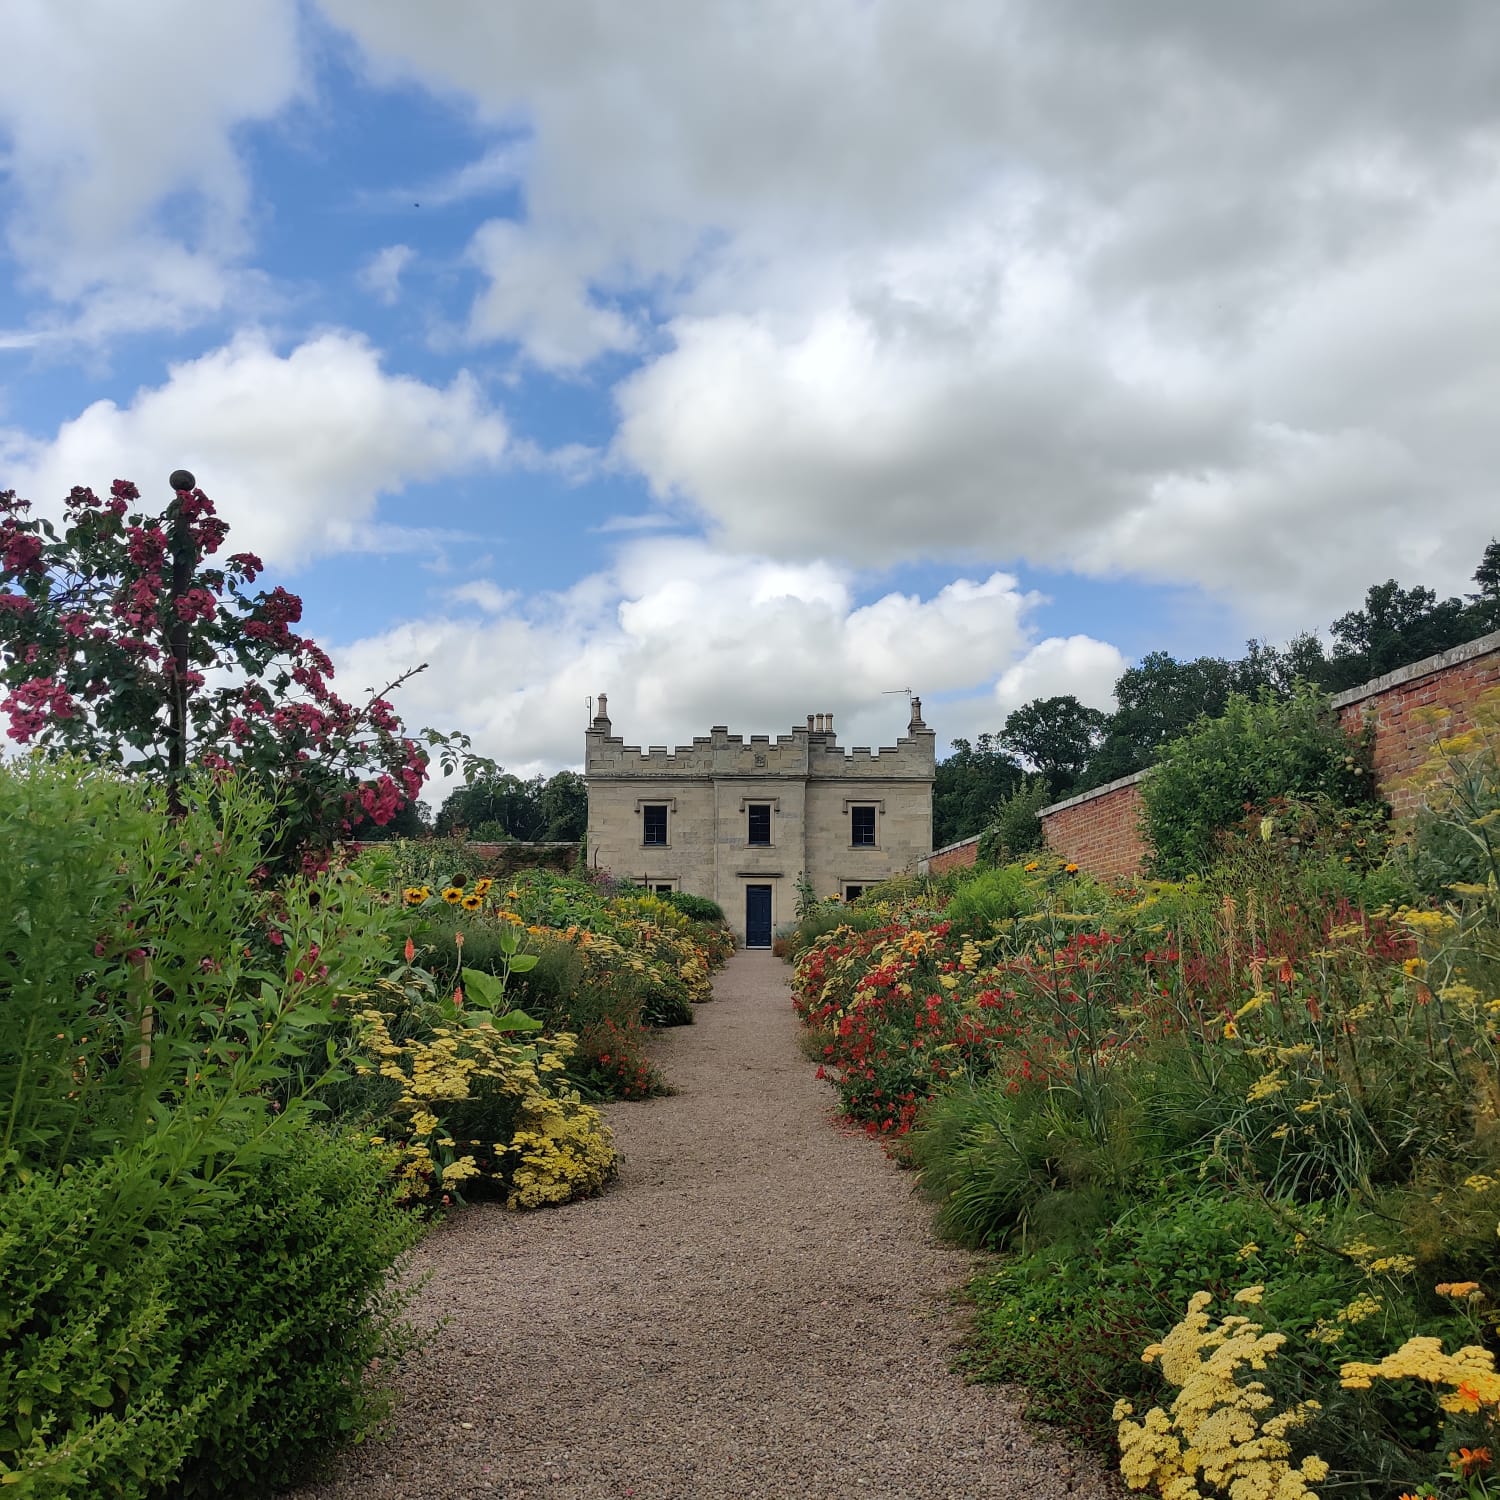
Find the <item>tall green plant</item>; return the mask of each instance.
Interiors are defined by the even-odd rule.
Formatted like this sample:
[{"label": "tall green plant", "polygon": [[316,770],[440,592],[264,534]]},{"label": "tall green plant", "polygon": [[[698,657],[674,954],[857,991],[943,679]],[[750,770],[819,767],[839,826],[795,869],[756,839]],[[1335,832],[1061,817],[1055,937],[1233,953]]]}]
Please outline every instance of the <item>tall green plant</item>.
[{"label": "tall green plant", "polygon": [[1279,797],[1322,798],[1336,806],[1363,807],[1380,801],[1374,784],[1371,733],[1348,734],[1322,694],[1305,686],[1283,701],[1267,693],[1256,699],[1234,693],[1221,717],[1200,719],[1191,731],[1171,743],[1142,789],[1145,827],[1151,844],[1154,874],[1172,880],[1203,871],[1213,862],[1218,837],[1251,810]]}]

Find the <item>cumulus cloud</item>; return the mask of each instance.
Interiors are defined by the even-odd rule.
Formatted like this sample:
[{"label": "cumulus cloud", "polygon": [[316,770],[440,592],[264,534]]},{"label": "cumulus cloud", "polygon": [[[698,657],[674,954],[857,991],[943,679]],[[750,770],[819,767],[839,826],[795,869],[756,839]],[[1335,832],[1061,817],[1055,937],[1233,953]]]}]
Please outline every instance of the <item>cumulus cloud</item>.
[{"label": "cumulus cloud", "polygon": [[263,335],[248,333],[196,360],[173,366],[164,385],[140,390],[127,407],[101,400],[61,426],[50,441],[11,437],[0,449],[11,484],[45,510],[53,508],[74,484],[104,487],[115,477],[133,478],[146,493],[164,486],[169,467],[189,467],[229,521],[237,544],[291,567],[319,553],[369,546],[388,548],[395,539],[375,521],[378,498],[410,484],[501,460],[507,445],[507,424],[465,373],[444,388],[383,371],[377,353],[358,335],[329,331],[280,355]]},{"label": "cumulus cloud", "polygon": [[410,723],[461,721],[480,747],[518,772],[548,771],[580,761],[588,698],[607,691],[615,730],[632,742],[685,743],[714,723],[730,722],[736,733],[785,733],[809,712],[833,712],[843,744],[892,744],[907,724],[906,687],[925,696],[926,718],[942,739],[1000,727],[1003,682],[1098,699],[1103,672],[1124,667],[1118,651],[1086,638],[1037,642],[1027,618],[1037,600],[1005,573],[953,583],[927,598],[895,592],[861,604],[850,571],[824,563],[786,563],[763,557],[723,554],[699,541],[654,538],[625,545],[611,567],[554,596],[520,598],[468,585],[462,596],[485,611],[480,620],[456,614],[407,622],[334,651],[341,677],[353,682],[381,681],[420,661],[432,668],[403,689],[402,711]]},{"label": "cumulus cloud", "polygon": [[632,285],[655,298],[667,336],[621,389],[617,455],[681,512],[707,521],[727,547],[788,557],[1016,559],[1199,586],[1242,605],[1257,629],[1302,625],[1391,568],[1392,555],[1441,588],[1459,587],[1492,528],[1499,296],[1492,270],[1500,244],[1500,45],[1489,0],[1456,0],[1439,24],[1405,0],[1230,6],[1042,0],[769,4],[735,13],[647,0],[636,6],[508,7],[454,0],[435,19],[392,0],[322,0],[380,72],[463,92],[498,131],[530,130],[523,223],[488,228],[473,252],[491,284],[476,304],[471,333],[517,341],[545,363],[574,365],[633,344],[617,298]]},{"label": "cumulus cloud", "polygon": [[[232,137],[238,126],[272,118],[297,97],[303,85],[296,0],[242,0],[206,7],[189,0],[146,0],[124,7],[102,0],[59,6],[44,0],[15,0],[5,8],[6,86],[0,94],[0,135],[12,203],[5,231],[11,253],[29,281],[57,306],[42,322],[50,332],[91,339],[150,327],[177,327],[217,312],[245,288],[235,264],[245,249],[249,186]],[[172,228],[165,227],[160,210],[173,203]]]}]

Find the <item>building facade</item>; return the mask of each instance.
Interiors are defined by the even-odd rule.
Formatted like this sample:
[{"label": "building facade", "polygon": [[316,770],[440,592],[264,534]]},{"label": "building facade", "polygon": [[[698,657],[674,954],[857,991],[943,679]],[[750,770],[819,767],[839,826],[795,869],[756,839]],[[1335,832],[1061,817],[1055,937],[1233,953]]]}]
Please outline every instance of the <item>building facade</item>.
[{"label": "building facade", "polygon": [[786,735],[742,737],[719,725],[684,748],[630,746],[614,735],[604,694],[586,735],[589,864],[659,891],[684,891],[718,901],[742,945],[769,946],[775,928],[794,919],[799,881],[806,877],[817,896],[853,897],[869,885],[910,868],[931,850],[935,736],[922,720],[920,699],[912,698],[910,723],[895,747],[842,749],[835,738],[831,714],[814,714]]}]

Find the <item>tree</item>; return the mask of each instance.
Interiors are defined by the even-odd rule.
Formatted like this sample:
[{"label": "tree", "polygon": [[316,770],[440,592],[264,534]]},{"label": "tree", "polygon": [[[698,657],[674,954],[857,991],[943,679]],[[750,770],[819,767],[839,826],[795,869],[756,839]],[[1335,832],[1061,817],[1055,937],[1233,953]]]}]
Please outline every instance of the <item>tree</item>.
[{"label": "tree", "polygon": [[1054,796],[1064,795],[1079,779],[1101,739],[1109,717],[1103,712],[1084,706],[1076,696],[1069,694],[1033,700],[1009,714],[998,740],[1046,777]]},{"label": "tree", "polygon": [[481,830],[492,839],[496,833],[506,838],[528,841],[538,838],[542,823],[538,804],[543,784],[541,776],[526,781],[497,767],[493,771],[474,778],[451,792],[438,812],[434,829],[439,836],[448,836],[461,829],[477,835]]},{"label": "tree", "polygon": [[1470,602],[1470,613],[1476,633],[1486,633],[1500,628],[1500,540],[1491,539],[1472,578],[1479,586],[1478,592],[1466,596]]},{"label": "tree", "polygon": [[538,809],[542,826],[541,838],[545,841],[560,842],[580,842],[586,836],[588,820],[587,786],[584,777],[576,772],[564,770],[551,777],[542,788],[538,801]]},{"label": "tree", "polygon": [[933,847],[941,847],[980,832],[990,821],[998,804],[1023,780],[1024,774],[1016,759],[1000,747],[995,735],[984,733],[972,744],[964,738],[954,738],[950,755],[936,766],[933,794]]},{"label": "tree", "polygon": [[[301,619],[302,600],[281,588],[251,590],[264,565],[252,553],[236,553],[212,566],[230,530],[189,474],[179,470],[172,502],[158,515],[133,508],[141,497],[133,484],[116,480],[106,502],[86,488],[74,488],[64,503],[64,530],[28,515],[30,503],[0,492],[0,684],[11,740],[118,764],[165,783],[170,808],[180,813],[182,781],[198,770],[244,775],[266,783],[283,807],[273,859],[323,848],[359,823],[385,824],[421,790],[429,758],[417,740],[406,735],[386,695],[412,672],[355,707],[332,692],[332,663],[316,643],[291,629]],[[470,763],[466,741],[423,731],[448,764]]]},{"label": "tree", "polygon": [[1334,640],[1328,686],[1335,691],[1353,686],[1463,643],[1475,633],[1474,619],[1459,597],[1439,601],[1434,591],[1421,586],[1404,590],[1394,579],[1369,587],[1363,608],[1345,613],[1333,622],[1331,632]]},{"label": "tree", "polygon": [[1179,662],[1169,652],[1149,652],[1137,666],[1127,669],[1115,683],[1116,711],[1107,720],[1102,741],[1088,768],[1088,785],[1101,785],[1152,765],[1163,746],[1189,728],[1200,716],[1220,714],[1228,699],[1235,676],[1235,666],[1222,658],[1202,657]]}]

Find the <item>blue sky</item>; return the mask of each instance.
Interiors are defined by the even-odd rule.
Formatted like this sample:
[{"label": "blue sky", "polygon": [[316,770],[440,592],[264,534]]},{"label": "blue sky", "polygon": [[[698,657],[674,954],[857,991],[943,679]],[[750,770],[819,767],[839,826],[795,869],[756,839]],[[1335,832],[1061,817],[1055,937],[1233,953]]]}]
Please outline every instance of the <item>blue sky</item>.
[{"label": "blue sky", "polygon": [[186,464],[277,580],[299,590],[350,691],[426,660],[400,704],[410,724],[462,728],[510,768],[543,771],[579,761],[585,698],[608,690],[617,730],[642,743],[686,739],[715,721],[762,733],[834,710],[846,743],[890,742],[905,720],[896,687],[921,691],[940,738],[998,729],[1009,709],[1038,694],[1070,691],[1105,708],[1118,671],[1150,649],[1224,653],[1326,624],[1385,576],[1460,591],[1494,529],[1500,387],[1500,21],[1487,3],[1452,3],[1439,27],[1399,0],[1322,7],[964,0],[705,5],[366,0],[142,0],[135,6],[18,0],[7,16],[10,87],[0,111],[0,481],[53,508],[69,485],[132,477],[149,492]]}]

